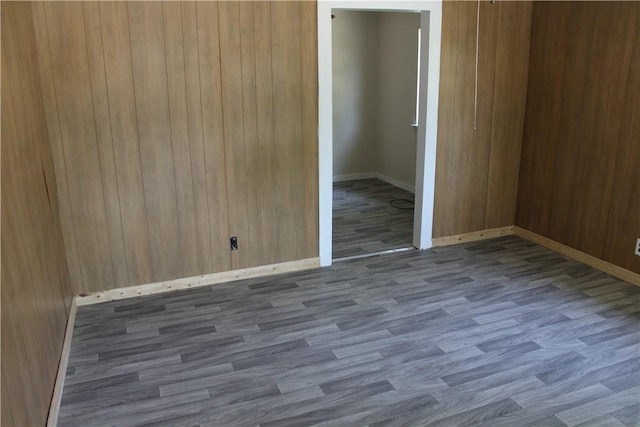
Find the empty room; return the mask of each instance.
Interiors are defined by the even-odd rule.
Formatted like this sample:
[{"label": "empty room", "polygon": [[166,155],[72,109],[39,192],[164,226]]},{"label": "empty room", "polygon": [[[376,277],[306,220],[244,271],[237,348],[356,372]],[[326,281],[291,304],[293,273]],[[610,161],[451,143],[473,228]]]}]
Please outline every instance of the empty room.
[{"label": "empty room", "polygon": [[1,2],[1,422],[3,426],[464,426],[640,426],[640,2],[459,1],[359,1],[248,2],[242,1]]}]

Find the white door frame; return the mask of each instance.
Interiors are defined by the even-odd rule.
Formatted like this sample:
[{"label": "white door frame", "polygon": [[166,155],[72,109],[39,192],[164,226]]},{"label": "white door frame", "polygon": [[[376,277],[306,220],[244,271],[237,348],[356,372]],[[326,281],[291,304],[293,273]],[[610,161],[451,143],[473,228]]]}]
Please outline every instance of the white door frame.
[{"label": "white door frame", "polygon": [[353,0],[347,1],[319,0],[317,4],[318,62],[319,161],[319,249],[320,265],[327,266],[332,264],[332,200],[333,168],[332,77],[332,9],[339,9],[369,11],[421,12],[422,44],[419,102],[420,106],[417,137],[415,205],[413,245],[420,249],[426,249],[431,247],[434,200],[440,63],[442,11],[442,0],[418,1],[383,1]]}]

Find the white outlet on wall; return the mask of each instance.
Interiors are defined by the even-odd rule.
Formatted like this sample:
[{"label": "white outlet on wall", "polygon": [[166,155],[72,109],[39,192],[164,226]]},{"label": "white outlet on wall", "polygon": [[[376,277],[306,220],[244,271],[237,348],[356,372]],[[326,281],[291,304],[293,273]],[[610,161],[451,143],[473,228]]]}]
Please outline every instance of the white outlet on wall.
[{"label": "white outlet on wall", "polygon": [[635,251],[635,255],[640,256],[640,238],[638,238],[636,242]]}]

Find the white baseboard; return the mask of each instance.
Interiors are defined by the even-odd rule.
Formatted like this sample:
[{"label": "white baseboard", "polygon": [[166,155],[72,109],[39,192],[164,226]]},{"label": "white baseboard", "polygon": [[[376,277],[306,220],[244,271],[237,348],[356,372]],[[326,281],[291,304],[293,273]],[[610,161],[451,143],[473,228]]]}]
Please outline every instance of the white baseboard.
[{"label": "white baseboard", "polygon": [[297,271],[320,267],[319,258],[311,258],[229,271],[177,279],[166,281],[119,288],[82,295],[76,297],[78,306],[86,305],[129,298],[139,296],[148,295],[183,289],[193,288],[245,279]]},{"label": "white baseboard", "polygon": [[415,194],[415,186],[398,180],[394,178],[376,172],[375,177],[390,184],[409,192]]},{"label": "white baseboard", "polygon": [[398,180],[394,178],[388,176],[377,172],[364,172],[360,173],[337,175],[333,175],[333,182],[339,182],[356,180],[376,178],[400,188],[415,194],[415,186]]},{"label": "white baseboard", "polygon": [[358,173],[338,175],[334,175],[333,178],[333,182],[338,182],[355,180],[376,178],[376,173],[374,172],[364,172],[362,173]]},{"label": "white baseboard", "polygon": [[637,286],[640,286],[640,274],[633,272],[568,246],[518,226],[514,226],[514,234],[527,240],[545,247],[603,272]]},{"label": "white baseboard", "polygon": [[481,230],[472,232],[449,236],[434,238],[432,240],[432,246],[435,247],[446,246],[456,244],[476,241],[488,239],[514,234],[514,226],[506,226],[497,228]]},{"label": "white baseboard", "polygon": [[54,388],[47,420],[47,427],[56,427],[60,408],[69,357],[72,339],[77,309],[77,304],[76,297],[73,297],[66,326],[62,350],[55,382]]}]

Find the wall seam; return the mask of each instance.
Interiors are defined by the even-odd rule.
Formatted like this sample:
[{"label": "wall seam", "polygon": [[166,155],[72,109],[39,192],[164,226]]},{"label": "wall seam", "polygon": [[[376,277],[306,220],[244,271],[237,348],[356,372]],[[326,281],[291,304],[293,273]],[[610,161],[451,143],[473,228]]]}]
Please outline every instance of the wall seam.
[{"label": "wall seam", "polygon": [[[79,288],[86,291],[85,287],[86,281],[84,277],[83,269],[80,265],[80,258],[78,250],[78,246],[77,233],[75,225],[75,221],[73,221],[73,205],[71,201],[68,173],[68,169],[66,165],[67,161],[65,153],[64,140],[62,136],[62,132],[58,102],[58,98],[55,77],[51,69],[51,79],[54,92],[56,111],[56,115],[58,123],[58,129],[60,140],[60,146],[62,150],[62,156],[64,167],[65,182],[67,189],[68,202],[70,207],[71,222],[73,233],[73,237],[76,256],[81,283],[79,284]],[[47,49],[51,65],[52,63],[51,47],[48,21],[46,11],[46,3],[42,3],[42,11],[45,24],[45,30],[47,37]],[[72,282],[72,288],[75,288],[74,284]]]}]

